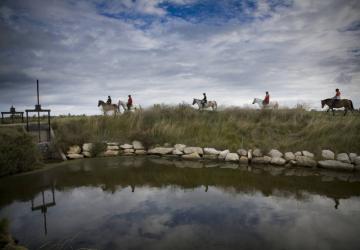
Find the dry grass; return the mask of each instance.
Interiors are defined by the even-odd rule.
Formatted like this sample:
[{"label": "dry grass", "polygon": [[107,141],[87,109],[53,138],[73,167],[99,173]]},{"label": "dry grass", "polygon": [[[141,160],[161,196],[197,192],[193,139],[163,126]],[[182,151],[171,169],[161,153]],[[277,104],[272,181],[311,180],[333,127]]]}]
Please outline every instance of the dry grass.
[{"label": "dry grass", "polygon": [[117,117],[102,116],[55,118],[53,123],[58,142],[64,149],[71,144],[81,144],[85,142],[113,141],[128,142],[134,139],[143,141],[147,146],[166,143],[180,143],[205,147],[215,147],[221,149],[229,148],[235,150],[241,147],[246,148],[253,148],[257,147],[267,150],[271,148],[277,148],[284,151],[310,150],[317,153],[322,149],[326,148],[339,152],[355,152],[360,150],[360,117],[358,113],[350,114],[345,117],[337,113],[335,117],[324,112],[308,111],[301,109],[287,109],[274,111],[268,110],[257,110],[234,108],[228,108],[218,112],[198,111],[186,105],[172,106],[156,105],[152,108],[136,113],[127,113]]}]

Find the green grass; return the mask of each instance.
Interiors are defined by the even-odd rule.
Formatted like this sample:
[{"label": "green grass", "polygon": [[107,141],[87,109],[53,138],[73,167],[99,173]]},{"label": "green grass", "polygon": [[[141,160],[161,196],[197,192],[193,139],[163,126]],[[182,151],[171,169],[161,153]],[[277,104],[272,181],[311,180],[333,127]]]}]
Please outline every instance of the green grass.
[{"label": "green grass", "polygon": [[24,132],[21,127],[1,127],[0,132],[0,176],[18,173],[28,171],[35,169],[39,167],[39,163],[40,155],[34,143],[32,137]]},{"label": "green grass", "polygon": [[57,138],[57,142],[65,151],[69,145],[87,142],[116,141],[125,143],[135,139],[142,141],[148,147],[158,144],[169,143],[183,143],[187,145],[235,150],[242,148],[248,149],[258,147],[264,150],[275,148],[284,151],[309,150],[318,154],[321,149],[330,149],[336,152],[355,152],[360,150],[360,117],[358,113],[350,114],[344,117],[339,113],[334,116],[324,112],[306,111],[301,109],[267,110],[257,110],[234,108],[228,108],[221,111],[213,112],[206,111],[200,112],[185,105],[173,106],[155,105],[154,107],[135,113],[127,113],[116,117],[110,116],[100,116],[57,118],[53,119],[53,125]]}]

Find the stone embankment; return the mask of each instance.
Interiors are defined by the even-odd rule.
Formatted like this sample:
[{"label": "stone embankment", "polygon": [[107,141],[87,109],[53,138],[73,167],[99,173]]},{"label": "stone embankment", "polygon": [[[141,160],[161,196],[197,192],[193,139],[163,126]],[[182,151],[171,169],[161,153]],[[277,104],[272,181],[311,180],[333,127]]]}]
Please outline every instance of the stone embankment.
[{"label": "stone embankment", "polygon": [[[172,146],[167,144],[146,149],[140,141],[134,141],[130,144],[121,144],[117,142],[107,142],[105,149],[100,155],[106,157],[122,155],[155,155],[167,157],[172,157],[187,160],[212,160],[236,163],[241,165],[256,164],[268,164],[276,166],[291,167],[306,167],[313,168],[317,167],[327,169],[352,171],[356,170],[360,170],[360,157],[355,153],[342,153],[336,154],[330,150],[326,149],[322,150],[320,157],[316,158],[315,154],[308,151],[286,152],[281,152],[277,149],[273,149],[266,153],[259,149],[239,149],[235,152],[230,152],[230,150],[220,150],[213,148],[204,148],[191,146],[187,146],[183,144],[176,144]],[[77,159],[87,157],[92,157],[93,143],[86,143],[81,146],[75,145],[71,146],[67,152],[67,158],[72,159]]]}]

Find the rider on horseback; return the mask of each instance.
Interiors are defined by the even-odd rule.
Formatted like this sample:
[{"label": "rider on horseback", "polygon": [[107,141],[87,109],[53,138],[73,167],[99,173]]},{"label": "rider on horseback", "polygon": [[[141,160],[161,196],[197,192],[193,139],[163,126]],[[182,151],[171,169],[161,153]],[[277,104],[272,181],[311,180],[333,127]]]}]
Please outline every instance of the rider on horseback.
[{"label": "rider on horseback", "polygon": [[203,108],[204,108],[207,102],[207,100],[206,93],[203,93],[204,97],[201,102]]},{"label": "rider on horseback", "polygon": [[106,103],[110,105],[112,102],[111,97],[109,95]]},{"label": "rider on horseback", "polygon": [[333,101],[331,106],[335,106],[333,105],[337,102],[336,101],[341,99],[341,94],[338,88],[334,91],[336,91],[336,93],[334,97],[333,98],[332,97]]},{"label": "rider on horseback", "polygon": [[132,106],[132,102],[133,103],[131,95],[128,95],[127,107],[129,111]]},{"label": "rider on horseback", "polygon": [[266,91],[266,95],[263,101],[263,105],[268,105],[270,101],[270,96],[268,91]]}]

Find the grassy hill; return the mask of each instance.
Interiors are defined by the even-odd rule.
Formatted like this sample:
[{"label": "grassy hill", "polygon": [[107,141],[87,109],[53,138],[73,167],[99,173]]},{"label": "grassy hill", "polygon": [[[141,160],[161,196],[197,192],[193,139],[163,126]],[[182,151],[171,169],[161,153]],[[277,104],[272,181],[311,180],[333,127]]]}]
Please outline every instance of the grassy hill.
[{"label": "grassy hill", "polygon": [[136,139],[141,141],[147,146],[166,143],[183,143],[187,145],[213,147],[220,149],[228,148],[234,151],[240,148],[253,148],[258,147],[265,150],[276,148],[283,151],[309,150],[318,153],[322,148],[330,149],[336,152],[355,152],[360,153],[360,117],[359,113],[350,114],[344,117],[339,112],[334,116],[327,113],[315,111],[306,111],[302,109],[264,110],[258,110],[234,108],[228,108],[218,112],[204,111],[200,112],[185,105],[173,106],[155,105],[154,107],[135,113],[126,113],[116,117],[110,116],[88,116],[54,118],[53,125],[57,138],[57,143],[65,150],[69,145],[90,142],[112,141],[127,142]]}]

